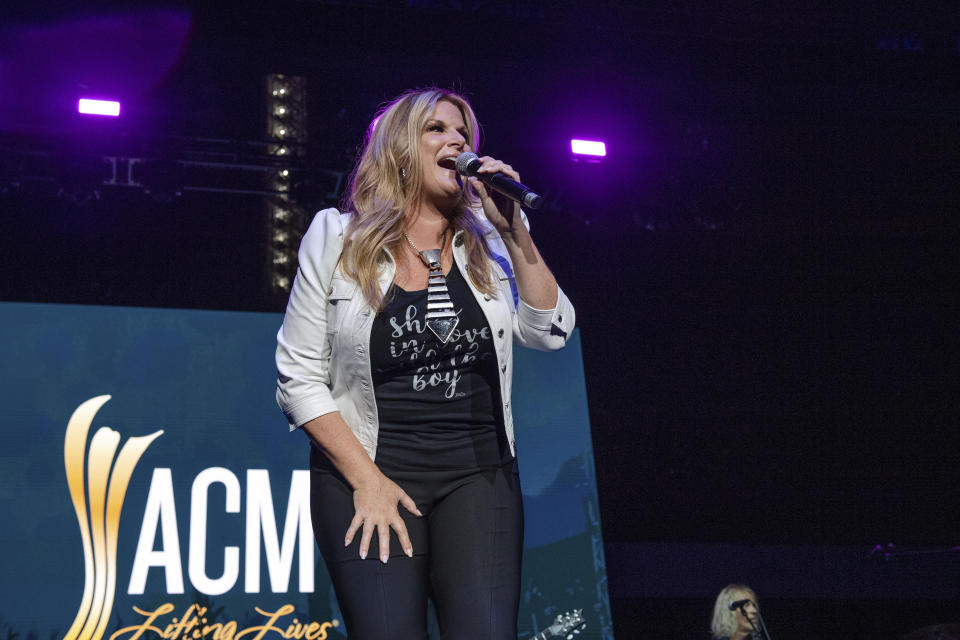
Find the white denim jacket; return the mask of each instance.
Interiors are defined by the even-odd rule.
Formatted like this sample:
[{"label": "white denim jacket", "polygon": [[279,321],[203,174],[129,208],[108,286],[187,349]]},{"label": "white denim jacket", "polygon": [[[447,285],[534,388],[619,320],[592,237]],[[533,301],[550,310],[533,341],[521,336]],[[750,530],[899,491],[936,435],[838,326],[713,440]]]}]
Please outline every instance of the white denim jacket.
[{"label": "white denim jacket", "polygon": [[[367,303],[358,286],[344,276],[339,267],[349,215],[330,208],[317,213],[302,241],[299,251],[299,266],[278,338],[276,361],[278,372],[277,401],[287,418],[291,431],[324,414],[339,411],[370,457],[375,459],[378,436],[378,416],[372,381],[369,349],[372,321],[376,313]],[[487,239],[496,258],[495,273],[500,279],[500,294],[495,297],[478,292],[468,276],[464,278],[477,299],[493,335],[498,367],[505,428],[511,451],[515,456],[514,433],[510,398],[512,375],[512,342],[540,350],[556,350],[563,347],[575,324],[575,312],[569,300],[560,289],[555,309],[536,310],[517,298],[512,266],[500,235],[482,218],[488,228]],[[453,256],[462,273],[466,273],[467,257],[461,231],[453,237]],[[387,266],[378,279],[385,294],[394,278],[396,264],[387,251]]]}]

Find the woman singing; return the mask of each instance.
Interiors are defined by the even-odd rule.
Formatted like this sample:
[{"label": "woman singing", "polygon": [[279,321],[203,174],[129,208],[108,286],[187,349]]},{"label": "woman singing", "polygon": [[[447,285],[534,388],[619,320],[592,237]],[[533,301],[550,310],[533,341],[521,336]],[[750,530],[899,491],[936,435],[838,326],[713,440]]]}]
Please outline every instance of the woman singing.
[{"label": "woman singing", "polygon": [[[328,568],[350,640],[426,639],[427,600],[433,599],[443,638],[516,639],[523,527],[511,408],[512,342],[547,351],[563,347],[574,326],[575,312],[537,250],[518,205],[488,190],[478,178],[460,179],[453,166],[458,154],[478,148],[478,120],[464,97],[440,89],[406,92],[382,111],[369,130],[340,212],[333,209],[318,212],[300,246],[298,271],[277,340],[278,401],[292,427],[305,430],[311,442],[311,509],[315,536]],[[517,171],[500,160],[484,155],[479,173],[502,173],[519,182]]]}]

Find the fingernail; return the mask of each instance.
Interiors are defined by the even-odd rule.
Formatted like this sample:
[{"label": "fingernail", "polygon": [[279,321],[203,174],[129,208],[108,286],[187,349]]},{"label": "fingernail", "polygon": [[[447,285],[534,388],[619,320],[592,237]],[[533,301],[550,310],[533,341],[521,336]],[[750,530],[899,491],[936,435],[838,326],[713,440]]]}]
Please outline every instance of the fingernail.
[{"label": "fingernail", "polygon": [[406,551],[405,552],[408,557],[412,558],[413,556],[412,548],[408,548],[404,550]]},{"label": "fingernail", "polygon": [[418,508],[416,512],[417,514],[417,515],[421,517],[424,515],[422,513]]},{"label": "fingernail", "polygon": [[383,554],[380,559],[383,564],[386,564],[388,561],[389,555],[387,554]]},{"label": "fingernail", "polygon": [[344,541],[344,545],[345,547],[349,545],[350,541],[349,539],[345,539]]},{"label": "fingernail", "polygon": [[360,555],[361,559],[366,559],[367,555],[367,552],[365,551],[361,551],[359,555]]}]

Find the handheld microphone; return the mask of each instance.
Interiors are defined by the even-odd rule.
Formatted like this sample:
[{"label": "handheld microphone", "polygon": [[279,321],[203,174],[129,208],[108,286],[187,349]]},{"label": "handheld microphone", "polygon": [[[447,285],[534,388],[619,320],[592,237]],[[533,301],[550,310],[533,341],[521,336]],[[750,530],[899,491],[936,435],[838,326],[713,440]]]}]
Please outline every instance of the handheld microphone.
[{"label": "handheld microphone", "polygon": [[475,153],[467,151],[460,154],[456,160],[456,170],[459,175],[470,177],[476,177],[489,187],[530,209],[538,209],[542,203],[542,198],[527,187],[520,183],[509,178],[501,173],[489,174],[478,174],[477,172],[481,165],[479,158]]},{"label": "handheld microphone", "polygon": [[743,607],[751,601],[749,598],[747,599],[743,599],[731,602],[729,606],[729,610],[733,611]]}]

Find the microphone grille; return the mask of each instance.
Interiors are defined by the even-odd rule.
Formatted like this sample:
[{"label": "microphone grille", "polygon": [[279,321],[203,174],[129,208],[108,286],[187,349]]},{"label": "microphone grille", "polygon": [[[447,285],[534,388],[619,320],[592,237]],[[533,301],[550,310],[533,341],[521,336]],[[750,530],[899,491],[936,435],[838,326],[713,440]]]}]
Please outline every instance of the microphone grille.
[{"label": "microphone grille", "polygon": [[460,154],[456,160],[456,170],[458,174],[466,176],[471,176],[476,174],[477,166],[471,166],[479,160],[477,155],[475,153],[467,151]]}]

